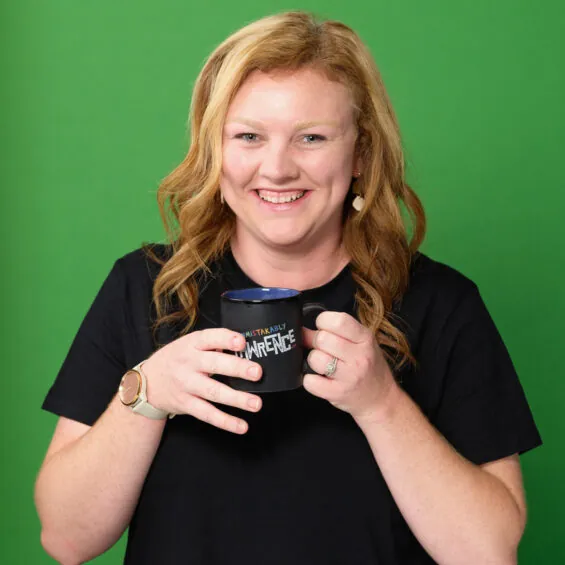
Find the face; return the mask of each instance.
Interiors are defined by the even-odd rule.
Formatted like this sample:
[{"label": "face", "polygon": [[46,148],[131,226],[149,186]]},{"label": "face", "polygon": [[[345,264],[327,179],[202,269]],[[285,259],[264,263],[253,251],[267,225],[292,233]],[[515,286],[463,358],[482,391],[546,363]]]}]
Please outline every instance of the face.
[{"label": "face", "polygon": [[356,128],[351,95],[344,85],[329,80],[310,68],[294,72],[282,71],[274,73],[253,72],[238,91],[228,110],[223,135],[223,165],[220,185],[225,200],[236,215],[237,235],[239,241],[254,241],[274,247],[293,247],[341,238],[343,203],[351,183],[353,171],[358,165],[355,159]]}]

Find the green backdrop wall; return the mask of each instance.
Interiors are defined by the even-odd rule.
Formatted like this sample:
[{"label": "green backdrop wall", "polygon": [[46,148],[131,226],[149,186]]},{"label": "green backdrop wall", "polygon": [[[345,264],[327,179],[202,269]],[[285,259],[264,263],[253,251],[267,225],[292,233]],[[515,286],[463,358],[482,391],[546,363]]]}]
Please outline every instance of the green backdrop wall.
[{"label": "green backdrop wall", "polygon": [[[561,353],[564,332],[563,264],[564,160],[565,138],[563,57],[565,53],[565,9],[560,1],[477,0],[472,2],[401,0],[262,2],[247,0],[198,3],[178,0],[81,3],[69,0],[2,2],[0,51],[2,140],[1,144],[2,332],[2,454],[0,564],[39,564],[53,562],[40,548],[38,523],[32,498],[34,480],[55,424],[55,416],[40,411],[40,404],[63,359],[81,319],[115,259],[147,240],[163,239],[155,201],[158,182],[181,160],[187,148],[186,119],[193,82],[206,56],[228,34],[249,21],[276,11],[299,8],[342,20],[356,29],[369,45],[381,69],[399,117],[405,142],[410,182],[423,199],[430,225],[423,252],[460,270],[477,283],[511,353],[546,444],[522,458],[530,510],[529,524],[520,551],[520,563],[565,563],[562,514],[565,486],[565,460],[563,454],[565,381]],[[119,563],[124,549],[123,540],[95,563]]]}]

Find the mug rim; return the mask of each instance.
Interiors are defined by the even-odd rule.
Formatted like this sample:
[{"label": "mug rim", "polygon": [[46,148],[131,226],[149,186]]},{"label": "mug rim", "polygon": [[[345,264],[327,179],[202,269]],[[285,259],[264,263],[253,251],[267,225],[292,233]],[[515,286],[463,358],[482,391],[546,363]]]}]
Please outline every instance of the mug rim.
[{"label": "mug rim", "polygon": [[[251,287],[239,289],[232,289],[224,291],[220,296],[222,300],[238,303],[249,303],[258,304],[270,302],[279,302],[293,300],[302,295],[301,291],[295,289],[284,287],[263,287],[260,286],[256,287]],[[236,293],[248,291],[262,291],[260,290],[268,291],[273,290],[293,292],[293,295],[288,296],[265,298],[260,297],[256,298],[244,298],[227,296],[231,293]]]}]

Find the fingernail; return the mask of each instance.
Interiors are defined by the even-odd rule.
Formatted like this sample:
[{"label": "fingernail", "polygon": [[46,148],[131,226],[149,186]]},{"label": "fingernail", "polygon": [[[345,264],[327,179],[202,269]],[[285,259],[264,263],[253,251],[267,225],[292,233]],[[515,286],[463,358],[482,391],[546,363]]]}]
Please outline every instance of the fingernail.
[{"label": "fingernail", "polygon": [[242,338],[241,336],[237,336],[233,338],[232,342],[233,346],[237,348],[242,346],[243,343]]},{"label": "fingernail", "polygon": [[257,379],[259,378],[259,368],[256,366],[252,366],[254,367],[250,367],[247,371],[247,375],[252,378]]},{"label": "fingernail", "polygon": [[246,423],[242,421],[239,421],[237,424],[237,431],[240,433],[244,433],[246,430]]},{"label": "fingernail", "polygon": [[256,398],[249,398],[247,402],[248,406],[254,410],[258,409],[259,407],[259,400]]}]

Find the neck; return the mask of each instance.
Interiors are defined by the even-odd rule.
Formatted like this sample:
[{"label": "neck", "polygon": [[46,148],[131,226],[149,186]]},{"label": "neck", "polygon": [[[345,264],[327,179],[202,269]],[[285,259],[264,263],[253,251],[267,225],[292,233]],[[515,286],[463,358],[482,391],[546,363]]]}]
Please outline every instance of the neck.
[{"label": "neck", "polygon": [[250,241],[236,233],[232,239],[231,244],[232,252],[239,266],[246,274],[250,278],[258,284],[265,287],[282,287],[303,290],[320,287],[333,279],[349,263],[349,258],[343,247],[341,240],[326,240],[323,245],[310,246],[302,245],[298,248],[289,249],[285,247],[278,248],[266,245],[256,241]]}]

